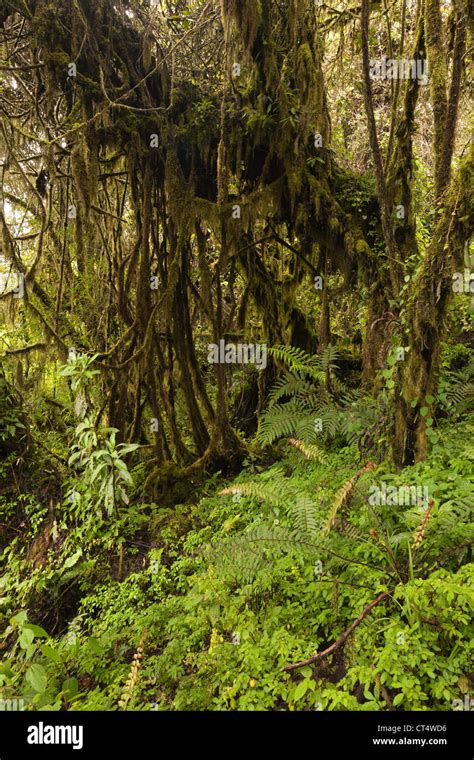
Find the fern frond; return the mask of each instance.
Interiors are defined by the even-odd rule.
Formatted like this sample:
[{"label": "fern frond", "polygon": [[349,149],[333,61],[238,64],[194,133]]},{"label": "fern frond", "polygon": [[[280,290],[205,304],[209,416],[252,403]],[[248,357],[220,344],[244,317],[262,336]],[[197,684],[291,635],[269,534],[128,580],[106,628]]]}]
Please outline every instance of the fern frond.
[{"label": "fern frond", "polygon": [[322,464],[327,463],[328,459],[326,452],[322,450],[315,444],[307,444],[303,441],[291,438],[288,443],[299,450],[308,459],[322,463]]},{"label": "fern frond", "polygon": [[326,522],[322,529],[321,534],[324,537],[328,535],[334,524],[339,511],[343,508],[347,506],[352,495],[355,485],[361,476],[376,466],[374,462],[368,462],[366,465],[347,481],[343,485],[339,490],[336,495],[333,502]]},{"label": "fern frond", "polygon": [[474,382],[461,382],[453,388],[447,395],[447,400],[451,408],[453,408],[457,413],[461,414],[468,409],[474,404]]},{"label": "fern frond", "polygon": [[242,578],[249,580],[266,566],[272,567],[275,554],[280,555],[285,551],[293,539],[293,533],[288,528],[276,524],[272,525],[262,524],[250,529],[245,533],[211,545],[211,551],[210,558],[221,573],[231,578]]},{"label": "fern frond", "polygon": [[440,507],[438,513],[435,518],[437,525],[441,531],[445,534],[460,526],[467,528],[471,525],[474,517],[474,495],[459,498],[455,501],[448,501],[443,503]]},{"label": "fern frond", "polygon": [[321,372],[321,362],[320,357],[311,355],[299,348],[291,346],[278,346],[269,348],[268,352],[277,359],[286,365],[291,372],[297,372],[312,376],[314,372]]},{"label": "fern frond", "polygon": [[341,407],[342,406],[346,407],[354,404],[362,399],[364,395],[364,390],[359,388],[357,389],[346,389],[342,394],[340,398]]},{"label": "fern frond", "polygon": [[292,514],[295,528],[295,538],[308,539],[314,539],[318,531],[318,522],[316,510],[314,503],[309,497],[302,497],[298,498],[292,510]]},{"label": "fern frond", "polygon": [[338,378],[335,375],[331,377],[331,385],[333,393],[336,393],[338,397],[340,397],[348,392],[347,386]]},{"label": "fern frond", "polygon": [[451,411],[460,414],[469,409],[474,407],[474,362],[472,359],[463,369],[453,372],[448,373],[448,390],[446,396],[446,405]]},{"label": "fern frond", "polygon": [[363,535],[362,531],[343,517],[338,517],[335,521],[334,526],[337,530],[348,538],[352,539],[364,536]]},{"label": "fern frond", "polygon": [[273,506],[283,506],[285,502],[280,495],[276,494],[267,484],[259,483],[242,483],[230,486],[225,488],[219,492],[219,495],[232,495],[236,494],[250,497],[254,497],[260,500],[268,503]]},{"label": "fern frond", "polygon": [[299,395],[303,393],[309,393],[313,390],[311,384],[298,376],[292,375],[286,372],[283,376],[276,380],[269,394],[268,401],[268,407],[270,408],[279,401],[282,397],[291,397]]},{"label": "fern frond", "polygon": [[339,356],[339,352],[335,347],[330,344],[326,347],[321,355],[321,366],[324,372],[337,368],[337,363]]},{"label": "fern frond", "polygon": [[323,385],[327,379],[327,375],[337,368],[337,364],[338,352],[333,346],[328,346],[321,355],[310,355],[301,349],[290,346],[277,346],[269,349],[269,353],[286,365],[290,372],[308,376]]},{"label": "fern frond", "polygon": [[292,398],[292,401],[282,405],[276,404],[270,409],[265,414],[261,420],[257,437],[260,444],[267,445],[282,437],[288,437],[292,435],[301,419],[307,417],[307,413],[302,402]]},{"label": "fern frond", "polygon": [[334,438],[341,430],[341,424],[343,424],[345,418],[337,408],[332,404],[326,404],[314,410],[315,417],[320,418],[322,425],[322,434],[324,438]]},{"label": "fern frond", "polygon": [[358,479],[358,473],[351,478],[339,489],[333,502],[326,522],[322,529],[322,536],[327,536],[334,524],[338,513],[342,507],[346,506],[352,493],[354,486]]}]

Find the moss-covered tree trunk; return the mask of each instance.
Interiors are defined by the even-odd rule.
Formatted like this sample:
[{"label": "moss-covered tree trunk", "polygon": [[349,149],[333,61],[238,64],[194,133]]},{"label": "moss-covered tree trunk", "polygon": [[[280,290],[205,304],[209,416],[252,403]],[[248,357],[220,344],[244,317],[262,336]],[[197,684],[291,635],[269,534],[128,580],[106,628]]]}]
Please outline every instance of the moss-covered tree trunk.
[{"label": "moss-covered tree trunk", "polygon": [[462,266],[464,244],[472,233],[472,190],[473,146],[471,142],[470,152],[462,161],[457,174],[450,184],[451,170],[466,34],[466,15],[460,0],[454,4],[455,33],[453,46],[451,79],[448,88],[448,68],[446,58],[446,45],[439,0],[425,0],[424,29],[430,81],[430,99],[432,104],[434,129],[434,167],[435,225],[431,242],[411,288],[408,310],[409,350],[408,357],[399,371],[399,381],[396,393],[395,433],[393,445],[394,460],[400,466],[424,459],[427,453],[426,419],[430,412],[436,393],[441,341],[443,334],[446,311],[452,295],[452,275],[456,265]]},{"label": "moss-covered tree trunk", "polygon": [[426,419],[431,410],[436,393],[441,343],[446,313],[453,291],[453,270],[462,267],[465,242],[472,233],[474,222],[472,198],[474,156],[474,147],[471,143],[470,154],[464,160],[454,181],[438,222],[430,245],[413,285],[408,311],[408,322],[410,327],[408,356],[399,370],[399,381],[396,396],[395,434],[393,446],[393,455],[397,466],[404,466],[424,459],[427,453]]}]

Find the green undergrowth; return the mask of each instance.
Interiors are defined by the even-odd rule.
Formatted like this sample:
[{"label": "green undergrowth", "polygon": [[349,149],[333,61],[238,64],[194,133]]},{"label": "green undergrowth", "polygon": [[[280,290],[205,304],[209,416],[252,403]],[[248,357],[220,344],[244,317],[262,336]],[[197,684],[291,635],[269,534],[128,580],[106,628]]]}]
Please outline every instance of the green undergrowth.
[{"label": "green undergrowth", "polygon": [[[71,525],[67,538],[59,525],[57,543],[42,566],[34,569],[15,540],[3,550],[3,574],[0,589],[4,655],[0,671],[0,698],[22,698],[27,709],[114,710],[442,710],[461,709],[472,690],[472,580],[474,417],[470,415],[461,422],[439,425],[440,441],[430,459],[396,474],[388,465],[363,462],[355,445],[329,451],[326,462],[308,460],[299,449],[280,443],[282,458],[267,470],[248,460],[242,474],[230,483],[214,477],[198,504],[164,509],[131,501],[120,520],[86,528]],[[335,654],[288,673],[282,668],[326,649],[358,618],[370,602],[385,591],[389,595],[367,614]],[[382,484],[404,495],[403,486],[416,486],[429,497],[416,503],[374,503],[374,487]],[[52,606],[69,621],[61,627],[50,611]],[[97,538],[106,524],[110,525],[107,539]],[[25,502],[26,514],[34,509]]]}]

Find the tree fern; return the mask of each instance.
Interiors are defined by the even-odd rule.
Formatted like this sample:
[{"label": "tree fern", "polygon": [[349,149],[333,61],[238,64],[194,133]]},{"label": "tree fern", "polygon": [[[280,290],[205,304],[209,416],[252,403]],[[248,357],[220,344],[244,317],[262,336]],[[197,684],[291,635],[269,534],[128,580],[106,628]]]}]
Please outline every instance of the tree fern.
[{"label": "tree fern", "polygon": [[[283,437],[297,439],[306,445],[317,446],[322,455],[321,444],[340,435],[350,443],[357,441],[361,435],[367,436],[367,429],[378,423],[385,424],[384,415],[380,413],[380,404],[374,403],[365,408],[367,400],[360,391],[348,390],[335,374],[338,355],[336,349],[329,345],[321,355],[311,356],[297,347],[279,346],[269,349],[270,353],[287,367],[287,371],[275,383],[270,392],[268,406],[260,420],[257,440],[262,445],[268,445]],[[374,430],[374,440],[378,437]]]}]

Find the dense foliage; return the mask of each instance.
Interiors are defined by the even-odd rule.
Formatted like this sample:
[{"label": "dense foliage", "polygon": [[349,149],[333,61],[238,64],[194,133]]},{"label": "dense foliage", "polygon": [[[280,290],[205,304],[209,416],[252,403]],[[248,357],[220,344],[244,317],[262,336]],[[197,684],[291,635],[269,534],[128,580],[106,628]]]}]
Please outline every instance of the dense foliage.
[{"label": "dense foliage", "polygon": [[[474,350],[472,248],[472,144],[469,122],[473,21],[465,0],[403,0],[329,5],[308,0],[25,0],[20,5],[0,0],[0,703],[36,710],[470,710],[474,685],[472,618],[474,514]],[[413,76],[389,78],[373,70],[388,59],[414,61]]]}]

